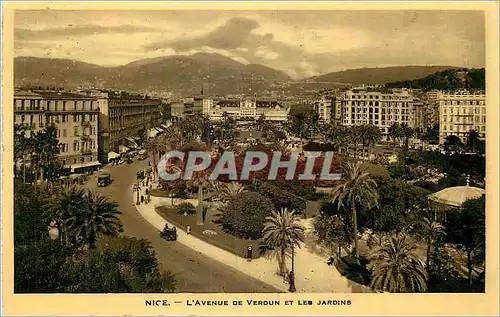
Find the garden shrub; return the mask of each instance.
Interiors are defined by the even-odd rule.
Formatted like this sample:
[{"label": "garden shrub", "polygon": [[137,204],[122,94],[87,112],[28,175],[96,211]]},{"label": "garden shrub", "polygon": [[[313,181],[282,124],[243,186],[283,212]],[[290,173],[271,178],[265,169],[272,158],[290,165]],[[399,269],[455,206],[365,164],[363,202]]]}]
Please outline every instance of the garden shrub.
[{"label": "garden shrub", "polygon": [[266,217],[270,216],[274,206],[270,200],[261,194],[254,192],[244,192],[235,197],[235,199],[222,208],[218,221],[225,230],[239,237],[256,239],[261,237],[263,228],[266,221]]}]

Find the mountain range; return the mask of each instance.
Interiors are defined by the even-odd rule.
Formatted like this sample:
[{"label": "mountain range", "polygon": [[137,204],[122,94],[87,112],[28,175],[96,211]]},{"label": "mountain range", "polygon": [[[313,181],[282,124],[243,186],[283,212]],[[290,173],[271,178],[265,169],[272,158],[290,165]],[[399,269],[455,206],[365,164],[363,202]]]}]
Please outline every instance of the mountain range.
[{"label": "mountain range", "polygon": [[198,94],[201,89],[211,94],[220,94],[243,93],[269,91],[288,83],[298,84],[303,83],[313,84],[330,83],[371,84],[382,84],[395,81],[418,79],[439,71],[457,68],[450,66],[410,66],[355,69],[331,73],[294,82],[286,73],[258,64],[242,64],[228,57],[215,53],[197,53],[189,56],[179,55],[139,60],[122,66],[112,67],[107,67],[66,59],[58,59],[31,57],[17,57],[14,61],[14,77],[16,86],[55,87],[75,88],[80,87],[93,87],[137,91],[168,91],[180,94]]}]

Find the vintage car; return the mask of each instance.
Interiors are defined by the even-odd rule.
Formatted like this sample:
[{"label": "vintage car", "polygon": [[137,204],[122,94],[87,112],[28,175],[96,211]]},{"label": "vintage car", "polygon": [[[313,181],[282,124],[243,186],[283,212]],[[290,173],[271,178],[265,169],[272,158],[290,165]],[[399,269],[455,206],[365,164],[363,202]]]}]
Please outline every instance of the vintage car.
[{"label": "vintage car", "polygon": [[139,152],[139,160],[143,160],[147,159],[148,155],[147,157],[147,152],[146,150],[142,150],[140,151]]},{"label": "vintage car", "polygon": [[160,237],[168,241],[176,241],[177,239],[177,232],[176,227],[168,228],[168,225],[166,224],[164,229],[162,230],[164,231],[160,231]]},{"label": "vintage car", "polygon": [[111,176],[108,172],[100,172],[98,175],[98,187],[103,187],[108,186],[111,182],[112,181]]}]

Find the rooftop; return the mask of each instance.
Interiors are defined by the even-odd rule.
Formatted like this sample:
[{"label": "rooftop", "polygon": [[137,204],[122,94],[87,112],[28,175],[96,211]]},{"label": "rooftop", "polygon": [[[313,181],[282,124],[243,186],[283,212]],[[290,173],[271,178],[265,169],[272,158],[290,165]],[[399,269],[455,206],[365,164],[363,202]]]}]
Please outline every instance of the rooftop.
[{"label": "rooftop", "polygon": [[479,198],[485,193],[485,189],[474,187],[468,186],[459,186],[446,188],[436,193],[430,195],[429,198],[434,201],[443,204],[450,206],[456,207],[460,207],[466,200]]}]

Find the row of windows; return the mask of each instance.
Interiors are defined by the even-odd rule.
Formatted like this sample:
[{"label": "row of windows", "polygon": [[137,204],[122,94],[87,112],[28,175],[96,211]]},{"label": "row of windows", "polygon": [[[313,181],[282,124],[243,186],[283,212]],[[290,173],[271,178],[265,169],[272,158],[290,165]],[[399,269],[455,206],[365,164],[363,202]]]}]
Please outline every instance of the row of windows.
[{"label": "row of windows", "polygon": [[[94,157],[90,156],[87,158],[86,158],[82,156],[79,160],[75,158],[73,159],[72,163],[74,164],[88,162],[93,162],[93,158]],[[66,160],[63,160],[62,163],[64,165],[66,165]]]},{"label": "row of windows", "polygon": [[469,125],[448,125],[444,124],[446,125],[442,125],[442,131],[448,131],[465,132],[469,131],[472,129],[474,129],[481,132],[481,131],[484,132],[485,130],[485,126],[483,125],[475,125],[477,126]]},{"label": "row of windows", "polygon": [[354,99],[375,99],[390,100],[409,99],[410,97],[411,96],[392,95],[348,95],[349,98]]},{"label": "row of windows", "polygon": [[471,106],[478,105],[484,105],[486,101],[482,100],[442,100],[440,101],[442,105],[464,105],[468,106],[473,105]]},{"label": "row of windows", "polygon": [[85,100],[48,100],[34,99],[28,100],[18,99],[14,99],[15,109],[18,110],[37,110],[60,111],[72,111],[98,110],[98,105],[97,101]]},{"label": "row of windows", "polygon": [[441,108],[444,114],[446,114],[449,112],[450,114],[454,114],[454,113],[458,114],[462,113],[463,114],[478,114],[483,113],[481,114],[486,114],[486,107],[482,107],[468,108],[464,107],[462,108],[448,107],[450,108],[445,107]]},{"label": "row of windows", "polygon": [[449,118],[447,115],[443,115],[442,120],[442,122],[467,123],[477,122],[481,122],[485,123],[486,122],[486,118],[487,117],[483,116],[466,117],[452,116],[450,114]]},{"label": "row of windows", "polygon": [[[95,140],[90,140],[92,141],[81,141],[83,142],[78,141],[74,141],[73,144],[73,152],[79,151],[80,149],[85,150],[95,150],[96,148],[96,144]],[[61,153],[68,153],[69,151],[69,144],[67,143],[60,143],[60,149]]]},{"label": "row of windows", "polygon": [[[38,122],[41,123],[44,121],[43,118],[46,117],[48,122],[53,123],[58,123],[63,122],[61,123],[69,122],[69,115],[15,115],[15,123],[23,123],[26,121],[33,123],[36,118]],[[80,122],[80,120],[83,122],[87,121],[92,122],[96,121],[99,115],[89,114],[91,115],[82,114],[80,115],[73,115],[73,122]]]},{"label": "row of windows", "polygon": [[379,107],[377,106],[386,107],[402,107],[407,108],[405,107],[410,107],[410,104],[407,102],[382,102],[374,101],[376,102],[369,101],[363,102],[365,101],[358,102],[360,101],[350,101],[352,102],[347,102],[347,105],[356,106],[372,106]]}]

